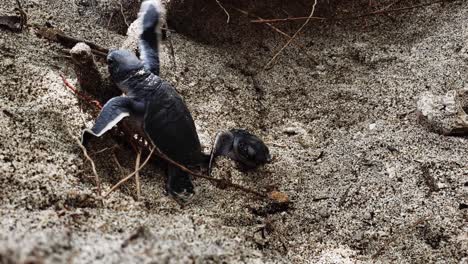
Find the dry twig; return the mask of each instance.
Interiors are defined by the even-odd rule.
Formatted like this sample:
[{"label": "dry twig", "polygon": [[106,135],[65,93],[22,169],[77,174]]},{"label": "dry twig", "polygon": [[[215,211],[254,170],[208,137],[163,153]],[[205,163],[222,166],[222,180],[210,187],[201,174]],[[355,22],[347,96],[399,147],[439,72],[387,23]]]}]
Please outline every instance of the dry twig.
[{"label": "dry twig", "polygon": [[112,154],[114,161],[117,165],[122,176],[123,178],[125,174],[123,169],[120,163],[117,158],[117,157],[114,152]]},{"label": "dry twig", "polygon": [[76,139],[77,144],[79,145],[82,150],[84,155],[89,162],[90,162],[94,176],[95,182],[97,187],[98,195],[101,196],[101,189],[100,178],[96,170],[96,167],[94,162],[91,157],[87,154],[87,151],[85,147],[81,144],[80,140]]},{"label": "dry twig", "polygon": [[[289,18],[267,19],[261,19],[251,20],[251,23],[270,23],[285,22],[303,20],[310,20],[310,19],[323,21],[324,20],[329,20],[333,21],[340,20],[349,20],[356,19],[364,17],[373,16],[381,14],[385,14],[389,13],[409,10],[428,6],[433,5],[438,3],[447,2],[447,0],[440,0],[434,2],[416,5],[411,6],[407,7],[392,9],[387,9],[393,5],[392,4],[382,9],[372,12],[360,15],[338,18],[313,17],[295,17]],[[454,1],[457,2],[459,1]]]},{"label": "dry twig", "polygon": [[[81,149],[85,157],[89,162],[91,165],[94,176],[95,182],[97,189],[98,195],[101,196],[101,185],[100,178],[97,172],[95,164],[93,160],[88,154],[86,148],[81,143],[79,139],[76,139],[76,141],[78,145]],[[69,135],[73,137],[73,135],[69,129],[68,128]]]},{"label": "dry twig", "polygon": [[356,16],[341,18],[337,19],[340,20],[345,20],[356,19],[364,17],[372,16],[382,14],[387,14],[392,12],[396,12],[414,9],[428,6],[443,2],[447,2],[447,0],[440,0],[434,2],[416,5],[411,6],[407,7],[392,9],[383,9],[368,13]]},{"label": "dry twig", "polygon": [[102,57],[106,58],[109,51],[109,49],[101,46],[97,44],[90,41],[79,39],[66,35],[62,32],[56,29],[52,29],[43,27],[37,27],[36,34],[49,40],[57,42],[69,48],[71,48],[80,42],[84,42],[86,44],[91,48],[93,53]]},{"label": "dry twig", "polygon": [[98,109],[102,109],[103,106],[96,100],[94,100],[85,94],[77,90],[74,86],[69,83],[63,75],[64,74],[60,74],[60,76],[62,79],[62,80],[66,86],[67,87],[81,99],[88,103],[92,104],[98,108]]},{"label": "dry twig", "polygon": [[105,152],[109,150],[113,150],[113,149],[118,147],[118,145],[113,145],[115,146],[107,147],[106,147],[100,150],[93,153],[94,155],[99,154]]},{"label": "dry twig", "polygon": [[[289,18],[284,18],[266,19],[258,19],[252,20],[249,22],[254,23],[272,23],[285,22],[305,20],[309,17],[291,17]],[[318,20],[320,21],[325,20],[329,20],[328,18],[322,17],[310,17],[310,18],[314,20]]]},{"label": "dry twig", "polygon": [[277,57],[296,37],[309,22],[313,16],[317,2],[317,0],[314,0],[314,4],[313,4],[311,12],[308,18],[303,24],[294,34],[287,42],[268,62],[264,67],[265,70]]},{"label": "dry twig", "polygon": [[230,16],[228,12],[227,11],[220,2],[219,0],[215,0],[217,3],[226,14],[227,15],[227,19],[226,23],[228,24],[230,21]]},{"label": "dry twig", "polygon": [[[265,24],[278,33],[282,35],[289,40],[289,39],[293,38],[290,35],[281,30],[270,23],[265,23]],[[255,17],[258,19],[262,20],[264,19],[256,15],[243,10],[233,6],[231,6],[229,7],[247,16],[250,16]],[[315,63],[317,63],[314,59],[309,56],[308,55],[305,51],[306,49],[303,45],[297,42],[293,42],[296,46],[300,48],[307,57]]]},{"label": "dry twig", "polygon": [[148,162],[151,158],[156,148],[154,147],[153,147],[145,160],[142,165],[136,168],[135,171],[130,174],[126,177],[121,180],[111,188],[111,190],[104,195],[103,196],[104,198],[114,191],[121,185],[130,179],[140,171]]},{"label": "dry twig", "polygon": [[129,27],[129,23],[128,23],[125,15],[123,9],[124,9],[121,1],[119,1],[120,9],[121,14],[124,20],[124,24],[125,23],[127,27]]},{"label": "dry twig", "polygon": [[158,151],[157,155],[166,161],[176,166],[182,170],[190,174],[196,178],[200,178],[205,179],[215,184],[215,186],[221,186],[229,188],[230,187],[236,189],[241,190],[247,193],[253,194],[261,198],[269,198],[267,194],[253,190],[237,184],[227,181],[223,179],[218,179],[214,178],[198,173],[194,172],[182,165],[171,159],[164,154],[158,150]]},{"label": "dry twig", "polygon": [[[173,61],[173,72],[176,72],[177,70],[177,66],[175,54],[175,51],[172,39],[172,32],[168,29],[166,29],[169,34],[167,34],[167,41],[168,39],[170,53]],[[175,75],[175,78],[178,79],[177,75]]]},{"label": "dry twig", "polygon": [[135,165],[135,172],[136,170],[135,177],[135,181],[137,192],[137,199],[135,200],[139,201],[141,197],[141,191],[139,170],[138,169],[140,165],[141,152],[140,148],[137,153],[137,155]]}]

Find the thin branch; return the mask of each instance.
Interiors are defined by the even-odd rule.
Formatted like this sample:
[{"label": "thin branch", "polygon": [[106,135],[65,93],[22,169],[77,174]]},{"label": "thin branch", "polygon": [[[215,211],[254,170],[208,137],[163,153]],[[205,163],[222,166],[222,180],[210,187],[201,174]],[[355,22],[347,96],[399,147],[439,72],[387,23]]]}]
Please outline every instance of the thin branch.
[{"label": "thin branch", "polygon": [[[249,22],[254,23],[272,23],[285,22],[305,20],[309,18],[310,17],[293,17],[289,18],[285,18],[267,19],[258,19],[252,20]],[[329,20],[328,18],[322,17],[311,17],[311,19],[316,20],[322,21],[323,20]]]},{"label": "thin branch", "polygon": [[314,4],[313,4],[311,12],[308,18],[303,24],[295,33],[287,42],[268,62],[264,67],[263,69],[265,69],[273,62],[274,62],[277,57],[285,49],[296,37],[309,22],[313,16],[317,2],[317,0],[314,0]]},{"label": "thin branch", "polygon": [[122,176],[123,178],[124,174],[125,176],[124,171],[114,152],[112,153],[114,161],[117,165]]},{"label": "thin branch", "polygon": [[119,2],[120,8],[120,12],[124,20],[124,24],[125,23],[127,27],[129,27],[129,23],[128,23],[125,15],[123,9],[124,9],[122,4],[120,0]]},{"label": "thin branch", "polygon": [[382,10],[386,10],[395,5],[400,3],[402,0],[397,0],[393,2],[381,9]]},{"label": "thin branch", "polygon": [[97,100],[93,100],[92,98],[81,92],[77,90],[74,86],[69,83],[63,75],[64,74],[60,74],[60,76],[66,87],[67,87],[75,94],[81,99],[91,104],[95,105],[98,109],[102,109],[103,106]]},{"label": "thin branch", "polygon": [[111,147],[105,147],[105,148],[100,150],[93,153],[93,155],[99,154],[109,150],[113,150],[113,149],[118,147],[118,145],[115,145]]},{"label": "thin branch", "polygon": [[383,9],[365,14],[350,17],[340,18],[337,20],[347,20],[354,19],[371,16],[382,14],[386,14],[388,13],[402,11],[414,9],[428,6],[443,2],[447,2],[447,0],[440,0],[431,3],[427,3],[418,5],[415,5],[407,7],[392,9],[386,9],[388,10]]},{"label": "thin branch", "polygon": [[121,185],[127,181],[139,172],[148,162],[151,158],[156,148],[154,146],[141,166],[135,169],[135,171],[130,174],[126,177],[121,180],[111,188],[111,190],[102,196],[105,198],[114,191]]},{"label": "thin branch", "polygon": [[[265,24],[278,33],[282,35],[289,40],[289,39],[293,38],[290,35],[279,29],[270,23],[265,23]],[[258,19],[264,19],[252,13],[249,13],[241,9],[231,6],[229,7],[247,16],[250,16],[255,17]],[[305,52],[306,48],[301,44],[297,42],[293,42],[293,44],[294,44],[302,50],[305,56],[306,56],[315,63],[317,64],[317,63],[313,58],[309,57],[307,53]]]},{"label": "thin branch", "polygon": [[106,57],[109,51],[109,49],[101,46],[93,42],[72,37],[71,37],[56,29],[52,29],[43,27],[36,27],[36,34],[49,40],[57,42],[62,44],[70,48],[76,45],[77,43],[82,42],[86,43],[92,50],[97,55]]},{"label": "thin branch", "polygon": [[[285,22],[303,20],[311,19],[316,20],[329,20],[333,21],[340,20],[349,20],[356,19],[364,17],[373,16],[381,14],[385,14],[389,13],[409,10],[428,6],[433,5],[438,3],[447,2],[447,0],[440,0],[434,2],[416,5],[411,6],[407,7],[392,9],[387,9],[394,4],[392,4],[382,9],[373,12],[367,13],[361,15],[346,17],[336,18],[314,17],[295,17],[289,18],[267,19],[261,19],[251,20],[251,23],[270,23]],[[459,2],[458,0],[453,2]]]},{"label": "thin branch", "polygon": [[[177,66],[175,54],[175,51],[172,39],[172,32],[166,27],[167,32],[166,33],[167,39],[169,44],[169,48],[173,63],[173,72],[175,73],[177,70]],[[175,78],[176,78],[178,82],[178,79],[177,74],[175,74]]]},{"label": "thin branch", "polygon": [[[229,7],[247,16],[250,16],[255,17],[260,20],[262,20],[264,19],[252,13],[250,13],[241,9],[231,6]],[[270,23],[266,22],[265,24],[267,25],[275,31],[284,36],[288,38],[289,39],[292,37],[283,31],[274,26]]]},{"label": "thin branch", "polygon": [[[79,139],[76,139],[76,141],[78,145],[81,149],[85,157],[89,162],[91,165],[93,174],[94,174],[95,183],[97,188],[98,195],[101,196],[101,187],[100,178],[97,172],[95,164],[93,160],[88,154],[86,148],[81,143]],[[71,137],[73,135],[69,129],[68,131]]]},{"label": "thin branch", "polygon": [[135,200],[139,201],[141,198],[141,193],[140,178],[139,171],[138,169],[140,165],[141,151],[141,149],[139,149],[137,153],[137,155],[135,165],[135,172],[136,170],[135,177],[135,181],[137,192],[137,199]]},{"label": "thin branch", "polygon": [[222,179],[218,179],[214,178],[198,173],[194,172],[182,165],[171,159],[164,154],[158,150],[158,151],[157,155],[168,162],[176,166],[182,170],[197,178],[200,178],[205,179],[213,183],[215,183],[215,185],[220,185],[226,187],[230,187],[236,189],[241,190],[247,193],[253,194],[261,198],[267,198],[268,200],[268,195],[264,193],[253,190],[245,187]]},{"label": "thin branch", "polygon": [[227,15],[227,19],[226,23],[229,24],[230,20],[230,16],[228,12],[227,11],[220,2],[219,0],[215,0],[217,3],[226,14]]}]

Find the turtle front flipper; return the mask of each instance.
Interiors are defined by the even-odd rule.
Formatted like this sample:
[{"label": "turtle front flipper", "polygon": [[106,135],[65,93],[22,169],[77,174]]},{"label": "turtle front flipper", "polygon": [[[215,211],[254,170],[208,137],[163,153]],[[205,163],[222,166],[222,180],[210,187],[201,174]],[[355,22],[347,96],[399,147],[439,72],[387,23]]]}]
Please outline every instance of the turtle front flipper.
[{"label": "turtle front flipper", "polygon": [[239,167],[244,170],[254,169],[261,165],[271,162],[271,157],[268,148],[260,138],[242,129],[232,129],[227,132],[221,132],[217,134],[210,158],[209,169],[210,174],[215,158],[218,156],[226,156],[236,161]]},{"label": "turtle front flipper", "polygon": [[229,156],[230,152],[231,154],[232,152],[234,140],[234,135],[230,132],[218,132],[215,138],[210,157],[208,169],[208,174],[211,175],[212,167],[214,164],[215,160],[217,156]]},{"label": "turtle front flipper", "polygon": [[138,103],[129,97],[114,97],[105,104],[95,122],[94,126],[90,129],[84,129],[82,136],[82,144],[86,145],[89,140],[91,136],[99,137],[109,130],[113,127],[125,117],[130,116],[131,112],[135,112],[135,107]]},{"label": "turtle front flipper", "polygon": [[142,32],[140,36],[139,43],[140,58],[143,62],[146,69],[158,76],[160,71],[159,51],[160,31],[161,17],[164,12],[164,9],[160,1],[161,0],[147,0],[142,3],[139,14],[137,15],[141,18],[142,28]]}]

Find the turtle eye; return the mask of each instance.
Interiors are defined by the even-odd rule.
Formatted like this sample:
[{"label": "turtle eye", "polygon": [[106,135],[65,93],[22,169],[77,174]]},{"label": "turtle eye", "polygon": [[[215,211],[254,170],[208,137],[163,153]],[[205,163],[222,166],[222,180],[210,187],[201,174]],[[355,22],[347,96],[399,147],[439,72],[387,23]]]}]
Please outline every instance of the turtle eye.
[{"label": "turtle eye", "polygon": [[109,63],[107,64],[113,64],[114,63],[114,59],[112,58],[108,58],[107,62]]}]

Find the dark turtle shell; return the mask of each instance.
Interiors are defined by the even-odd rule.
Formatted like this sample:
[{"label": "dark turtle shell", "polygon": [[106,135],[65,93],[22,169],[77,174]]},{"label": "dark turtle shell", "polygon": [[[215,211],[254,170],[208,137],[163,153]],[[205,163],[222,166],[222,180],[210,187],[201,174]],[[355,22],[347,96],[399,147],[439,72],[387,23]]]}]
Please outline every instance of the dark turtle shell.
[{"label": "dark turtle shell", "polygon": [[144,128],[146,133],[157,147],[170,158],[184,165],[198,165],[203,161],[200,143],[193,119],[186,105],[182,99],[171,85],[164,81],[153,93],[149,94],[150,98],[147,98],[146,111],[144,118]]}]

